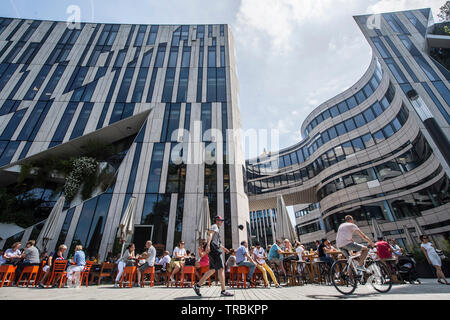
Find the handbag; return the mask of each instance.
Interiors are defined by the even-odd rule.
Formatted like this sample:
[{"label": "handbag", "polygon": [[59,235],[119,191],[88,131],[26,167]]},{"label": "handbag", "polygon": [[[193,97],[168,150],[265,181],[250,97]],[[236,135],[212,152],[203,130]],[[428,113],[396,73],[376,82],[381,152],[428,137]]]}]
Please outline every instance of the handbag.
[{"label": "handbag", "polygon": [[437,253],[441,260],[441,261],[445,259],[446,259],[446,257],[443,252],[443,251],[439,249],[435,249],[436,253]]}]

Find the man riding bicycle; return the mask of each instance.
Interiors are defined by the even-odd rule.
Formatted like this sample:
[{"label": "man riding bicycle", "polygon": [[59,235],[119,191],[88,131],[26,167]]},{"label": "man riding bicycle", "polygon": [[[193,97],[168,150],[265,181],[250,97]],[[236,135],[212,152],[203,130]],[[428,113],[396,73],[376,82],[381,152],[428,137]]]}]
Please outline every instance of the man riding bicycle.
[{"label": "man riding bicycle", "polygon": [[349,256],[349,251],[357,252],[361,251],[361,255],[358,261],[360,265],[355,268],[359,271],[366,271],[363,265],[366,257],[369,251],[367,247],[357,243],[353,241],[352,236],[355,231],[361,238],[367,241],[370,246],[374,245],[370,238],[367,237],[354,223],[353,217],[350,214],[344,217],[346,222],[341,224],[338,229],[336,240],[337,247],[341,249],[344,255],[348,258]]}]

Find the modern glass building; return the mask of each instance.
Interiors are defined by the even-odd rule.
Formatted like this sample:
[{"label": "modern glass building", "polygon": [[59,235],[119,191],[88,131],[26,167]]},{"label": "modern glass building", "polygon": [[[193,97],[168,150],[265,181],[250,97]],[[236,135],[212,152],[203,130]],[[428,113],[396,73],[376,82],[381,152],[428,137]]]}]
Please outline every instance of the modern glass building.
[{"label": "modern glass building", "polygon": [[171,251],[180,239],[193,246],[197,237],[198,222],[204,196],[208,196],[210,216],[221,215],[227,219],[221,234],[226,246],[236,248],[239,242],[247,238],[248,200],[244,190],[243,174],[245,162],[237,134],[226,133],[240,127],[240,114],[237,102],[238,87],[235,64],[233,38],[228,25],[130,25],[82,23],[78,29],[61,22],[1,18],[0,23],[0,176],[3,220],[27,227],[25,231],[1,242],[0,247],[7,247],[16,240],[23,242],[30,238],[36,239],[51,209],[62,192],[66,195],[65,209],[58,223],[59,236],[47,244],[49,251],[62,242],[70,248],[81,242],[89,255],[99,253],[103,258],[118,245],[116,236],[120,220],[132,195],[136,200],[136,208],[134,240],[138,249],[149,239]]},{"label": "modern glass building", "polygon": [[128,25],[83,23],[79,29],[69,29],[65,23],[4,18],[0,20],[0,198],[4,221],[14,221],[28,229],[0,243],[0,247],[37,237],[55,201],[62,192],[69,196],[58,225],[59,237],[49,242],[49,249],[62,242],[70,247],[82,242],[89,254],[99,252],[103,257],[117,246],[116,233],[122,215],[131,197],[136,196],[135,241],[139,248],[149,238],[171,251],[180,238],[188,244],[194,242],[203,197],[208,196],[210,215],[223,214],[226,222],[222,232],[225,246],[236,248],[242,239],[257,239],[265,246],[273,242],[276,219],[277,195],[283,195],[286,205],[315,204],[310,208],[298,207],[297,232],[306,244],[325,236],[334,241],[338,226],[347,214],[352,214],[365,233],[371,234],[373,221],[377,221],[384,235],[402,239],[418,225],[436,241],[449,237],[450,227],[449,106],[450,96],[448,56],[450,37],[441,31],[442,25],[434,24],[429,8],[370,16],[356,16],[355,20],[373,49],[373,56],[368,70],[352,87],[317,107],[300,126],[304,139],[290,147],[245,161],[237,132],[225,132],[241,127],[233,39],[228,25]]},{"label": "modern glass building", "polygon": [[323,221],[326,236],[331,240],[335,239],[337,228],[347,214],[353,215],[357,222],[368,235],[372,233],[372,220],[377,221],[384,235],[404,240],[406,230],[416,232],[416,224],[425,232],[434,236],[436,241],[448,238],[450,229],[450,202],[449,169],[450,103],[449,66],[441,65],[446,61],[435,55],[438,51],[444,57],[450,50],[450,35],[441,32],[442,25],[433,24],[430,8],[377,15],[356,16],[355,20],[373,49],[372,62],[363,77],[349,89],[319,106],[306,118],[301,128],[304,139],[295,145],[259,158],[247,160],[247,175],[250,210],[255,211],[276,206],[276,195],[282,194],[287,205],[320,203],[320,215],[308,221],[298,221],[297,230],[301,238],[320,230]]}]

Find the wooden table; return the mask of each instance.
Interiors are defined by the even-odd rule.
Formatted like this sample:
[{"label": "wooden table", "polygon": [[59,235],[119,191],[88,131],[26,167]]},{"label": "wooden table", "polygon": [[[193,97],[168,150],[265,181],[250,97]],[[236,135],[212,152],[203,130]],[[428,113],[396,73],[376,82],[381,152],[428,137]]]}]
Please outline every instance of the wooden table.
[{"label": "wooden table", "polygon": [[307,270],[312,284],[313,283],[316,282],[315,279],[315,269],[313,263],[314,263],[314,259],[318,257],[318,256],[315,252],[311,254],[310,252],[306,251],[302,254],[309,259],[309,262],[304,261],[307,266]]},{"label": "wooden table", "polygon": [[340,251],[333,251],[328,253],[330,256],[331,254],[331,256],[335,262],[339,260],[339,255],[343,255],[344,254]]},{"label": "wooden table", "polygon": [[[288,283],[289,285],[294,286],[296,285],[296,279],[295,275],[296,271],[297,260],[291,260],[290,263],[290,268],[291,276]],[[285,258],[292,255],[297,255],[297,253],[295,252],[282,252],[283,257]]]}]

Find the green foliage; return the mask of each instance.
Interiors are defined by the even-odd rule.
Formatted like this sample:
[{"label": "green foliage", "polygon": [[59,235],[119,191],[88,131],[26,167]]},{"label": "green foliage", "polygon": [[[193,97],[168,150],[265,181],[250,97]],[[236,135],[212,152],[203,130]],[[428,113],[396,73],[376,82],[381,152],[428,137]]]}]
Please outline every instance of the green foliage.
[{"label": "green foliage", "polygon": [[37,207],[43,202],[34,198],[30,195],[24,195],[21,197],[16,197],[14,193],[6,188],[0,188],[0,223],[14,223],[21,227],[26,228],[36,223],[36,219],[33,214],[36,207]]},{"label": "green foliage", "polygon": [[426,256],[425,255],[421,249],[420,246],[416,245],[413,249],[412,252],[417,263],[426,262],[427,262]]}]

